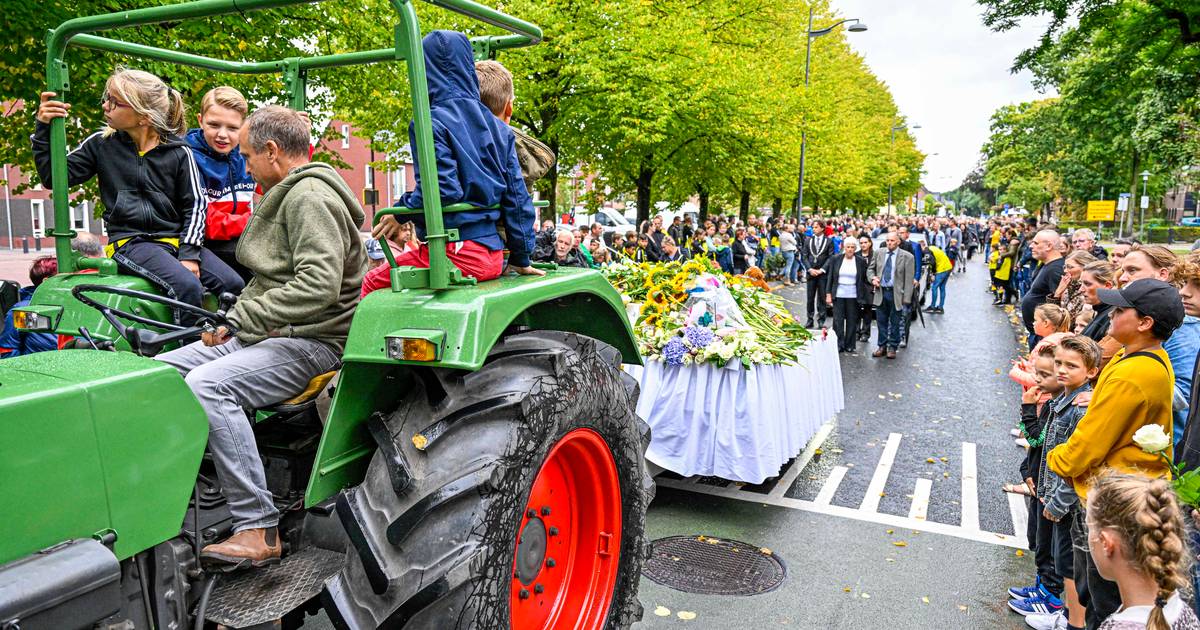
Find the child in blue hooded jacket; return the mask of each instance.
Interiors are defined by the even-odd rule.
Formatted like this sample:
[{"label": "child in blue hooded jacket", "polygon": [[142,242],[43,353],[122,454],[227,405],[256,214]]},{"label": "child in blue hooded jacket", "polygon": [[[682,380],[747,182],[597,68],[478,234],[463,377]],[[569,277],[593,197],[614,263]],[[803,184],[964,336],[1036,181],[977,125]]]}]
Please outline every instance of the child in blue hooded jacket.
[{"label": "child in blue hooded jacket", "polygon": [[[465,35],[451,31],[433,31],[422,39],[432,118],[433,136],[442,206],[467,202],[479,209],[444,214],[444,227],[458,229],[461,241],[447,244],[448,257],[464,274],[482,281],[497,278],[504,268],[504,247],[509,251],[508,266],[521,275],[544,275],[530,265],[536,217],[517,157],[514,132],[493,114],[481,101],[471,44]],[[363,295],[390,286],[389,266],[380,266],[367,273],[363,283]],[[395,258],[399,266],[429,267],[427,247],[423,244]],[[401,197],[397,205],[410,208],[424,207],[418,168],[417,187]],[[389,216],[382,218],[373,235],[390,237],[399,230],[399,223]],[[414,218],[418,239],[425,236],[424,218],[418,215]],[[507,242],[501,241],[496,221],[503,221]],[[410,147],[416,147],[414,128],[409,124]]]}]

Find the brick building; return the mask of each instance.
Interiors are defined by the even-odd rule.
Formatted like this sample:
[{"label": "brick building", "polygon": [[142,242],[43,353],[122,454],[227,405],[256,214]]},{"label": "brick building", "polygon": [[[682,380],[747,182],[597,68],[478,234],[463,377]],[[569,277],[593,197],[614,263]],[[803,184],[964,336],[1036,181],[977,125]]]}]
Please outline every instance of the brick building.
[{"label": "brick building", "polygon": [[[320,146],[321,150],[335,153],[351,167],[347,169],[336,169],[361,202],[365,199],[364,190],[373,189],[379,192],[375,204],[362,203],[367,216],[363,229],[368,232],[376,210],[393,206],[402,194],[415,188],[415,170],[410,160],[394,171],[377,171],[369,166],[373,155],[368,140],[353,135],[354,127],[349,123],[335,119],[329,124],[339,135],[334,139],[321,141]],[[375,161],[384,160],[384,154],[375,153],[374,157]]]},{"label": "brick building", "polygon": [[[19,194],[15,192],[18,187],[30,181],[29,177],[15,166],[6,164],[4,168],[3,204],[0,208],[3,218],[0,224],[0,247],[8,249],[20,249],[27,243],[30,250],[53,248],[53,239],[47,236],[54,223],[54,207],[50,191],[37,184]],[[72,205],[71,214],[75,231],[87,231],[98,235],[105,240],[103,221],[94,216],[95,204],[90,201],[81,201]]]}]

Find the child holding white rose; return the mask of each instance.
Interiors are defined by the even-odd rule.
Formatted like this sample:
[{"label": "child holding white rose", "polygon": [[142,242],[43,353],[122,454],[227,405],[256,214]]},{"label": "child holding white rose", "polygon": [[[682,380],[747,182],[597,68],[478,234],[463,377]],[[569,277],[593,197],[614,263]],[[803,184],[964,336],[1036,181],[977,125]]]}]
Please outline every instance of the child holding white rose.
[{"label": "child holding white rose", "polygon": [[1172,406],[1174,375],[1162,344],[1183,321],[1184,311],[1179,292],[1171,285],[1156,279],[1141,279],[1131,282],[1121,289],[1098,289],[1095,294],[1099,302],[1113,306],[1109,335],[1123,346],[1100,375],[1088,410],[1067,442],[1049,451],[1046,458],[1048,469],[1072,483],[1083,508],[1076,513],[1072,535],[1075,548],[1074,563],[1076,567],[1086,566],[1086,588],[1079,589],[1082,601],[1086,606],[1088,627],[1094,629],[1120,607],[1120,595],[1116,583],[1101,577],[1094,562],[1083,549],[1087,548],[1086,504],[1089,487],[1093,477],[1099,470],[1110,469],[1151,477],[1170,476],[1169,468],[1160,456],[1143,451],[1133,440],[1134,432],[1148,424],[1158,424],[1167,436],[1172,432]]}]

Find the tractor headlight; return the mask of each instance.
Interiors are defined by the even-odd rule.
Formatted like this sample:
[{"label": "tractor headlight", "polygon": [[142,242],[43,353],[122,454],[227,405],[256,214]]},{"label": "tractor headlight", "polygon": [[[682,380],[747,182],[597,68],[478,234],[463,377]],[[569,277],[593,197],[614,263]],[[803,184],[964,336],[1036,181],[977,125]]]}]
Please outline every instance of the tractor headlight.
[{"label": "tractor headlight", "polygon": [[402,329],[386,336],[386,351],[389,358],[396,360],[419,362],[432,362],[438,360],[444,335],[443,331],[407,329]]},{"label": "tractor headlight", "polygon": [[48,331],[52,329],[53,323],[49,316],[32,311],[17,309],[13,309],[13,321],[15,329],[29,331]]}]

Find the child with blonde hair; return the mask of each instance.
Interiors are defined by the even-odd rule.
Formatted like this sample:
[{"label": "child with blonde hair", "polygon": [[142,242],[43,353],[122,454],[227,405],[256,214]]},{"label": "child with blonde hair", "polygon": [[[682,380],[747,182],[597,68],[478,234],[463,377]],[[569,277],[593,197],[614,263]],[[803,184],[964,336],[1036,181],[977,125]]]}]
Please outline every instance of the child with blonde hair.
[{"label": "child with blonde hair", "polygon": [[[161,288],[170,297],[199,307],[205,289],[214,294],[240,292],[245,282],[212,252],[204,248],[207,200],[202,189],[193,152],[180,136],[185,130],[185,112],[181,94],[152,74],[138,70],[119,68],[108,78],[102,99],[106,128],[89,136],[67,156],[67,182],[53,182],[49,141],[51,119],[68,117],[70,105],[53,99],[54,92],[42,92],[32,145],[39,178],[47,189],[56,185],[77,186],[97,176],[109,241],[106,251],[124,273],[141,276]],[[196,318],[185,314],[178,318],[187,326]]]},{"label": "child with blonde hair", "polygon": [[1010,378],[1017,382],[1027,389],[1036,384],[1033,364],[1039,350],[1043,347],[1053,347],[1063,338],[1071,334],[1071,317],[1063,307],[1055,304],[1045,303],[1037,307],[1034,312],[1034,334],[1041,338],[1027,357],[1015,362],[1009,373]]},{"label": "child with blonde hair", "polygon": [[1200,621],[1179,595],[1179,591],[1187,582],[1187,549],[1184,539],[1186,528],[1181,507],[1169,481],[1137,475],[1109,473],[1094,480],[1087,499],[1086,521],[1088,548],[1100,576],[1119,585],[1121,607],[1099,624],[1100,630],[1200,630]]}]

